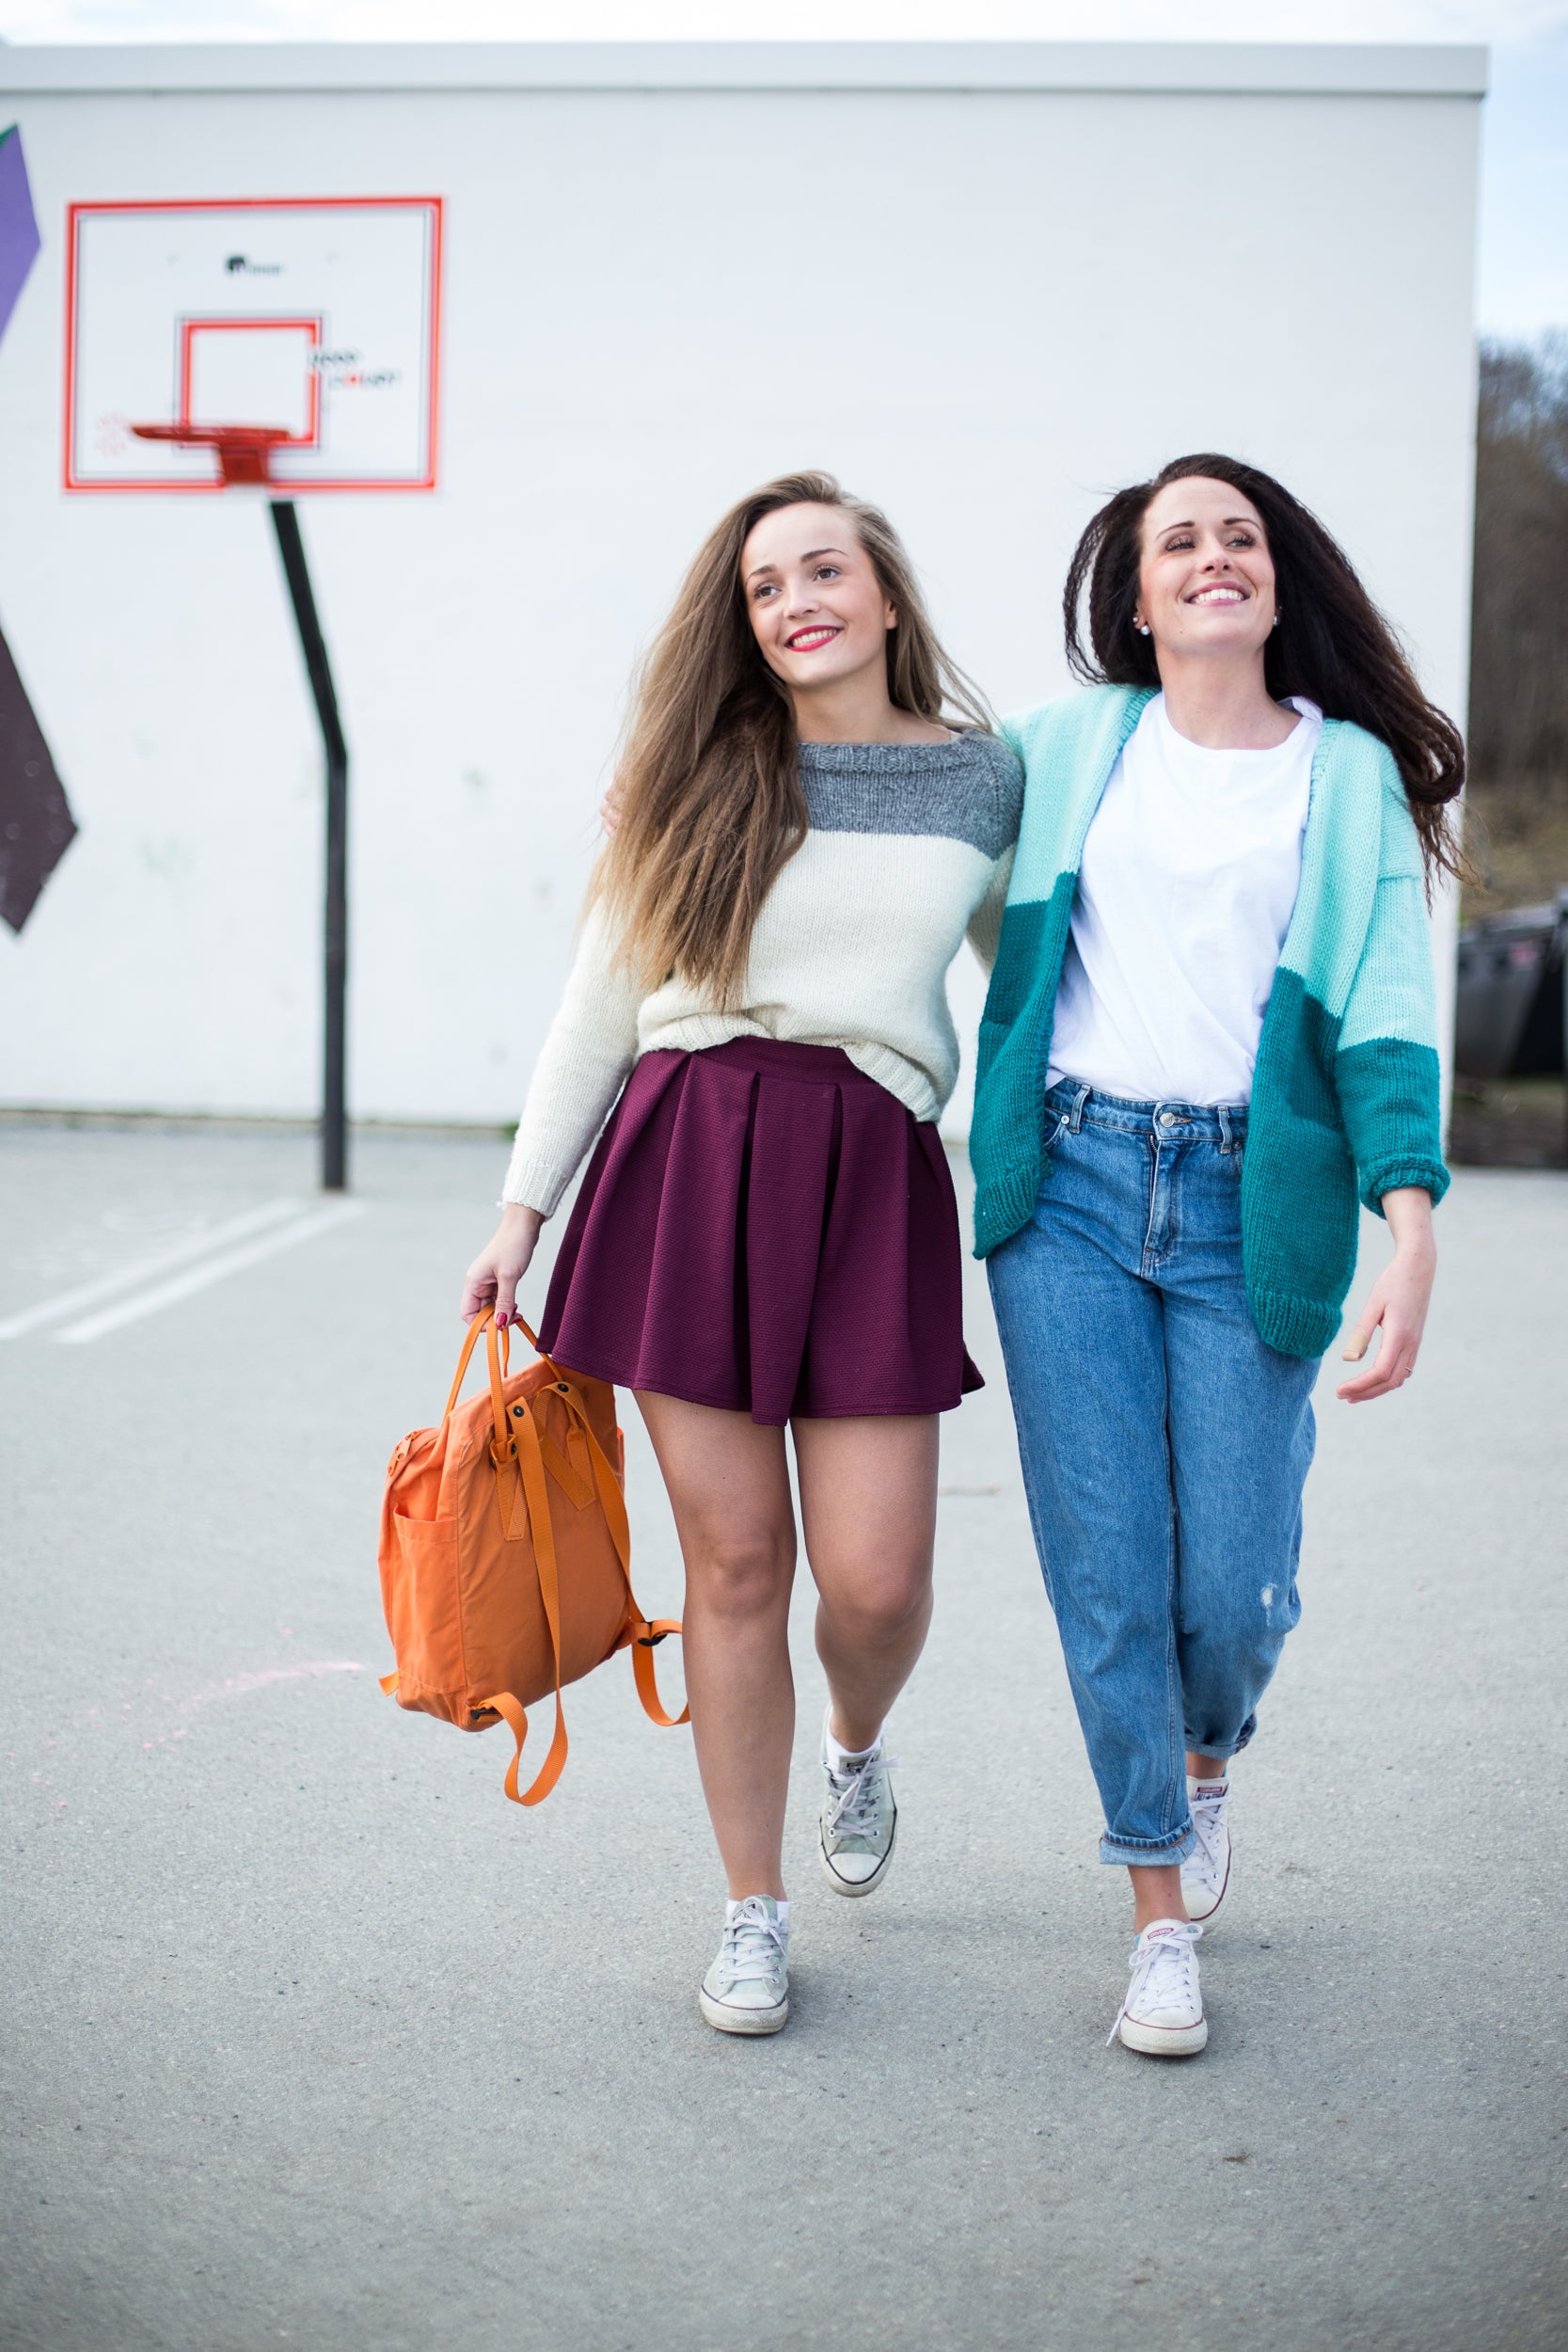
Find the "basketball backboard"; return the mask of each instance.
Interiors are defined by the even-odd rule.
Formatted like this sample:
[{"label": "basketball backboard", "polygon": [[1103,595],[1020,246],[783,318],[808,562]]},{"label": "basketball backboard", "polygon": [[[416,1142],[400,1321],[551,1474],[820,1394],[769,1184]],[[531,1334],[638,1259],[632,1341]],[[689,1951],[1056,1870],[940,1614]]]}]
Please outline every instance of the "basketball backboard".
[{"label": "basketball backboard", "polygon": [[[442,201],[402,197],[79,203],[69,207],[64,487],[71,491],[211,492],[224,487],[214,447],[182,444],[167,428],[245,427],[267,432],[270,480],[284,496],[325,491],[430,490],[436,487]],[[137,438],[135,426],[164,427],[158,438]]]}]

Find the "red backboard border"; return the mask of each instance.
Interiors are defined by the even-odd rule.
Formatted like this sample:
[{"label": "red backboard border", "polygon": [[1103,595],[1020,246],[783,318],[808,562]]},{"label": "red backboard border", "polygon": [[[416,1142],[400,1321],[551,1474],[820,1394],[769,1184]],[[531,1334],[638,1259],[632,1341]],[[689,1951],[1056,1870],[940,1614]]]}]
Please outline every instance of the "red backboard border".
[{"label": "red backboard border", "polygon": [[419,479],[316,479],[277,485],[290,497],[330,494],[430,492],[437,487],[443,249],[445,199],[437,196],[276,197],[97,200],[68,203],[66,210],[66,331],[62,487],[67,492],[95,495],[212,496],[223,494],[223,481],[158,480],[115,483],[81,479],[73,471],[75,416],[75,357],[78,329],[78,242],[81,221],[93,215],[182,212],[232,213],[264,210],[309,209],[357,210],[427,208],[431,215],[430,266],[425,294],[430,323],[430,372],[426,425],[427,471]]}]

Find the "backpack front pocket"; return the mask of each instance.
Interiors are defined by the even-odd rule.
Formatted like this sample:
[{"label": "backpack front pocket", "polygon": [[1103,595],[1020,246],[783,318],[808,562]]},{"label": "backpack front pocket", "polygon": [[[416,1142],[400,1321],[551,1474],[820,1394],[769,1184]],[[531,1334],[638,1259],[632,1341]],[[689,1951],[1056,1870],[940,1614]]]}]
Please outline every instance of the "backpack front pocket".
[{"label": "backpack front pocket", "polygon": [[453,1516],[426,1521],[394,1512],[390,1515],[392,1555],[387,1565],[386,1613],[397,1661],[400,1699],[404,1705],[428,1703],[429,1694],[449,1694],[455,1705],[467,1699],[459,1606],[458,1562],[458,1521]]}]

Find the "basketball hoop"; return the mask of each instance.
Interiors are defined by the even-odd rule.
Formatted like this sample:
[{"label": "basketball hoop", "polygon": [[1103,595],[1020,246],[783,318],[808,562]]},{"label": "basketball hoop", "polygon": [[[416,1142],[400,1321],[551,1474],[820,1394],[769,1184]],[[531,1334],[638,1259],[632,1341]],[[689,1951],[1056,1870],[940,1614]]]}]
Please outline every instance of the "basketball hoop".
[{"label": "basketball hoop", "polygon": [[199,424],[187,421],[172,423],[132,424],[130,431],[142,440],[171,442],[181,447],[208,447],[216,452],[224,487],[268,485],[272,481],[270,467],[272,450],[295,438],[286,427]]},{"label": "basketball hoop", "polygon": [[[293,197],[88,201],[67,208],[65,489],[71,493],[168,496],[267,504],[325,750],[325,901],[323,913],[322,1183],[330,1192],[345,1185],[348,751],[295,500],[320,493],[434,492],[436,483],[442,201],[438,197]],[[138,414],[160,421],[125,425]]]}]

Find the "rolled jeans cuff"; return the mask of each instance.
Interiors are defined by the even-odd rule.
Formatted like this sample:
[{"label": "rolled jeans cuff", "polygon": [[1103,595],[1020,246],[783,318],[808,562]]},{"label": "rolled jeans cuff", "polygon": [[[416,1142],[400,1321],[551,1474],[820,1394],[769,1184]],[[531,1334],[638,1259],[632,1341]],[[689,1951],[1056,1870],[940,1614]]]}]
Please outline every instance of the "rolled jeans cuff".
[{"label": "rolled jeans cuff", "polygon": [[1203,1755],[1216,1759],[1228,1760],[1243,1752],[1254,1738],[1257,1727],[1257,1716],[1255,1712],[1249,1717],[1233,1741],[1202,1738],[1188,1731],[1184,1733],[1185,1745],[1189,1753]]},{"label": "rolled jeans cuff", "polygon": [[1184,1863],[1196,1849],[1196,1837],[1190,1820],[1184,1826],[1161,1839],[1129,1841],[1103,1835],[1100,1843],[1100,1859],[1102,1864],[1124,1867],[1169,1867]]}]

